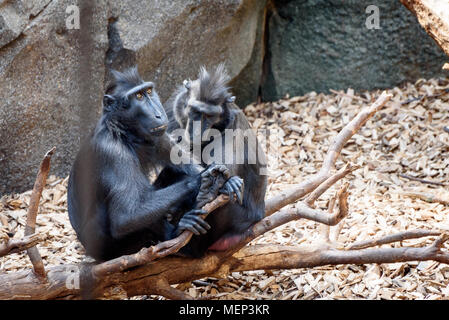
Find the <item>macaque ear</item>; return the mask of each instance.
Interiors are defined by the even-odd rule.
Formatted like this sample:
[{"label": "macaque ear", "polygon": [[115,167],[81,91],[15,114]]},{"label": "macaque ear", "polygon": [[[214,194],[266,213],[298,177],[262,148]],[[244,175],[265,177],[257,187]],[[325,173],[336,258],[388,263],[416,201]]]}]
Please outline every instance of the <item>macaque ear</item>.
[{"label": "macaque ear", "polygon": [[236,118],[239,112],[241,112],[240,109],[232,109],[234,110],[230,110],[229,117],[230,121],[233,122]]},{"label": "macaque ear", "polygon": [[230,96],[232,97],[227,98],[226,102],[230,103],[234,103],[236,99],[236,97],[234,96]]},{"label": "macaque ear", "polygon": [[116,102],[116,98],[110,95],[106,94],[103,98],[103,110],[106,111],[111,111]]},{"label": "macaque ear", "polygon": [[188,80],[184,80],[183,83],[184,87],[188,90],[190,90],[191,86],[191,81],[190,79]]}]

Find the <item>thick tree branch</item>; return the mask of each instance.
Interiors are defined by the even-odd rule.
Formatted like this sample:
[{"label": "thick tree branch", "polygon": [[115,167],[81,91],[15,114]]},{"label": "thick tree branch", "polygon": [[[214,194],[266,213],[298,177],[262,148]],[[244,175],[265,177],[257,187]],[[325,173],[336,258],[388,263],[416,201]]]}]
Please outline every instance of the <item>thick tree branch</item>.
[{"label": "thick tree branch", "polygon": [[[260,270],[308,268],[328,265],[381,263],[390,263],[410,261],[423,261],[432,260],[444,263],[449,263],[449,254],[441,250],[441,246],[447,239],[448,235],[442,235],[431,245],[419,248],[410,247],[392,248],[375,248],[356,250],[339,250],[327,245],[312,246],[304,245],[297,247],[273,245],[262,245],[246,246],[231,256],[221,253],[211,253],[200,259],[189,259],[171,256],[144,265],[131,270],[104,277],[96,286],[97,297],[113,297],[110,293],[118,290],[124,292],[128,296],[148,294],[159,294],[166,295],[172,298],[189,298],[188,296],[168,288],[167,284],[175,284],[191,281],[209,276],[223,277],[233,272]],[[24,271],[0,275],[0,299],[81,299],[80,290],[67,285],[74,274],[69,271],[81,267],[76,265],[49,267],[48,274],[48,283],[42,283],[29,276],[31,271]]]}]

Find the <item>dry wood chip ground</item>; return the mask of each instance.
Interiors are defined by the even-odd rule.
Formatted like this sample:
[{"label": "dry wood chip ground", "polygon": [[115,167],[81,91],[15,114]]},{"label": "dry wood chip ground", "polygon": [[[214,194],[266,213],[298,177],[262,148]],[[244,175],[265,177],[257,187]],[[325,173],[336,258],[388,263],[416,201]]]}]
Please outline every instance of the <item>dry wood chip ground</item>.
[{"label": "dry wood chip ground", "polygon": [[[443,128],[449,125],[449,79],[420,80],[387,91],[394,96],[387,106],[366,123],[344,148],[337,169],[344,162],[353,162],[361,167],[345,179],[350,182],[349,215],[338,225],[331,228],[331,233],[340,234],[336,241],[339,246],[362,240],[412,229],[449,230],[449,205],[443,201],[449,201],[449,133]],[[225,279],[209,278],[176,286],[196,298],[211,295],[219,299],[449,299],[449,265],[428,261],[387,264],[343,265],[303,269],[234,273]],[[319,169],[329,144],[339,131],[362,107],[372,102],[380,95],[380,91],[356,93],[351,89],[330,94],[309,93],[303,96],[284,99],[273,103],[253,104],[246,108],[245,112],[254,129],[269,129],[277,134],[280,150],[269,154],[269,176],[268,195],[272,196]],[[50,265],[79,262],[86,259],[81,245],[77,240],[67,215],[67,179],[50,176],[42,196],[37,222],[37,232],[47,235],[47,239],[38,246],[45,264]],[[24,193],[3,196],[0,202],[0,242],[12,235],[16,239],[23,236],[31,190]],[[301,220],[288,223],[256,239],[253,243],[273,243],[291,245],[321,241],[321,225],[312,221]],[[24,252],[0,258],[0,272],[12,272],[33,266]],[[417,246],[431,243],[433,236],[386,246]],[[342,181],[324,194],[317,204],[324,209],[329,198]],[[417,191],[439,198],[440,202],[414,196]],[[439,183],[435,185],[412,180],[412,177]],[[138,298],[161,298],[156,296]]]}]

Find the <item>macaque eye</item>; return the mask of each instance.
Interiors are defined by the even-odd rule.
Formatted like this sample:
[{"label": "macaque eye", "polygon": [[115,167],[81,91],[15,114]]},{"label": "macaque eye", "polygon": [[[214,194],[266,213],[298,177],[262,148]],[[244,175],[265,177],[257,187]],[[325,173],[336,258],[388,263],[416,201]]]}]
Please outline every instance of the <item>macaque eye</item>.
[{"label": "macaque eye", "polygon": [[137,94],[136,92],[136,97],[138,100],[142,100],[143,96],[143,94],[139,92]]},{"label": "macaque eye", "polygon": [[152,88],[148,88],[146,91],[148,95],[151,95],[152,93]]}]

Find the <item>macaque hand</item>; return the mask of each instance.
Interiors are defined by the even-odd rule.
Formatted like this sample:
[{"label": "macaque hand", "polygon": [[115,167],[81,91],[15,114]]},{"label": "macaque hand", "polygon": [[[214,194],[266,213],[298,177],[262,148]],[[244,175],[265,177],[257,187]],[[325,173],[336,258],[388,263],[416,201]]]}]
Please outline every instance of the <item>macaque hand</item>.
[{"label": "macaque hand", "polygon": [[197,198],[197,207],[200,208],[206,204],[210,202],[216,198],[220,192],[220,189],[223,187],[230,177],[230,170],[224,165],[218,165],[214,164],[209,166],[206,170],[201,173],[201,184],[199,192]]}]

